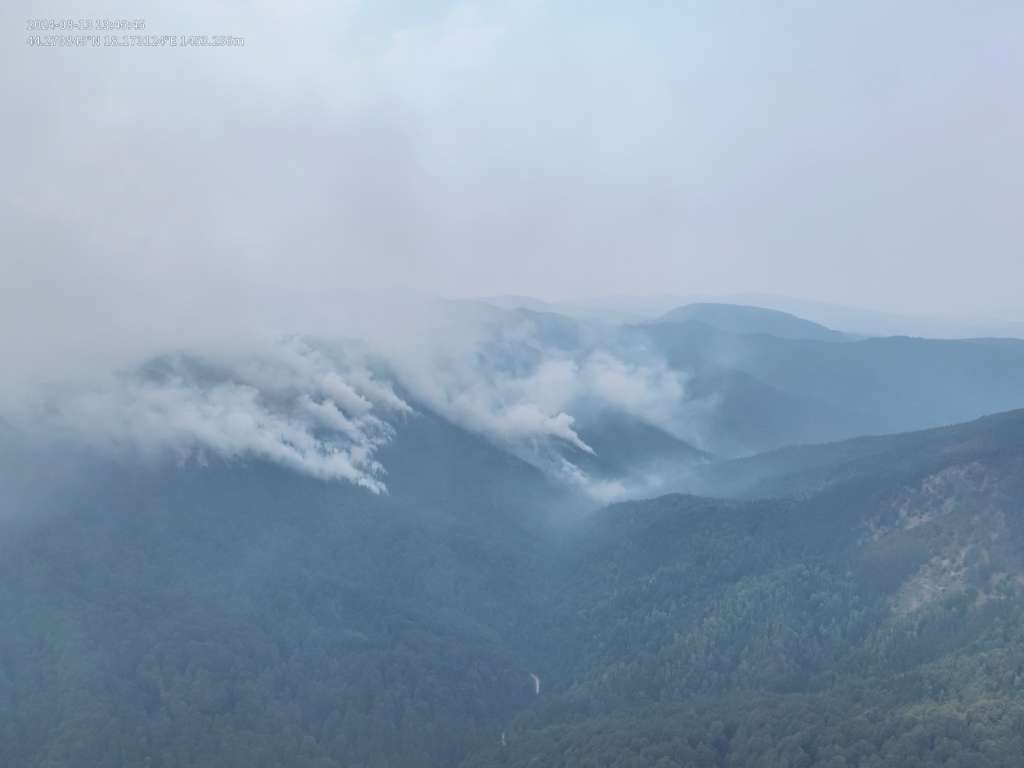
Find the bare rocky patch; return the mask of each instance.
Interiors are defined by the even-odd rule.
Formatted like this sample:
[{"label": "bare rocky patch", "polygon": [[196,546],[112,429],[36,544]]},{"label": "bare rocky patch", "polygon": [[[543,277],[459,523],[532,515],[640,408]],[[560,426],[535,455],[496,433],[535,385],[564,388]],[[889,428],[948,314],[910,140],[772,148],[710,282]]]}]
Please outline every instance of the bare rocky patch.
[{"label": "bare rocky patch", "polygon": [[1024,556],[1009,545],[1008,498],[1002,491],[996,475],[979,461],[947,467],[902,490],[875,515],[868,518],[863,543],[867,548],[927,552],[927,558],[899,587],[891,598],[892,610],[901,615],[920,611],[937,602],[974,590],[978,605],[1019,590],[1024,586]]}]

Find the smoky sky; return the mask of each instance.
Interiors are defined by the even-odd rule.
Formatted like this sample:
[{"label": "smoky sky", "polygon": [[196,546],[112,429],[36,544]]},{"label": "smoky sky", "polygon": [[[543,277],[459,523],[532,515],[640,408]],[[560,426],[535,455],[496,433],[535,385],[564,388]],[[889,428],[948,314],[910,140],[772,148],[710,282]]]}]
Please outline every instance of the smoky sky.
[{"label": "smoky sky", "polygon": [[[1024,267],[1019,209],[1024,176],[1024,101],[1024,6],[1017,2],[593,2],[267,2],[6,2],[0,19],[3,173],[0,196],[0,353],[25,371],[58,359],[91,361],[108,349],[237,337],[253,330],[284,332],[306,325],[331,326],[393,296],[519,294],[569,300],[608,294],[770,292],[896,311],[997,313],[1019,319]],[[142,18],[148,35],[239,35],[245,47],[216,49],[28,46],[28,18]]]}]

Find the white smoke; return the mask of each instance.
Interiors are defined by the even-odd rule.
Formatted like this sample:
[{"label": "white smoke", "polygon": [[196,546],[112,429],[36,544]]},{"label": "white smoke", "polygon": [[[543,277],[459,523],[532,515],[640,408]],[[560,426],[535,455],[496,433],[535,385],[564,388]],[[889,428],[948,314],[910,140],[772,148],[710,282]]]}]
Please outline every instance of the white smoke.
[{"label": "white smoke", "polygon": [[318,478],[348,481],[377,494],[386,490],[383,467],[373,455],[394,436],[394,429],[384,416],[412,410],[386,384],[358,365],[341,371],[327,357],[302,342],[281,343],[261,356],[237,363],[199,361],[165,360],[160,371],[142,370],[48,391],[27,411],[19,412],[24,427],[85,441],[91,447],[146,456],[170,452],[183,461],[213,455],[228,459],[257,458],[275,462]]},{"label": "white smoke", "polygon": [[582,394],[588,394],[652,424],[659,425],[670,430],[684,427],[675,423],[685,394],[685,378],[681,372],[670,369],[664,361],[656,359],[639,363],[626,361],[599,349],[588,356],[580,371]]},{"label": "white smoke", "polygon": [[592,477],[569,458],[575,450],[591,456],[596,452],[578,433],[578,414],[616,410],[666,430],[681,433],[687,425],[680,423],[685,389],[685,376],[657,358],[624,345],[614,328],[490,309],[452,307],[432,315],[418,333],[376,340],[375,346],[391,367],[398,384],[417,402],[465,428],[482,435],[597,500],[607,501],[624,496],[628,491],[619,480]]},{"label": "white smoke", "polygon": [[430,410],[537,466],[554,477],[602,502],[622,497],[628,490],[618,478],[591,477],[572,457],[595,455],[577,429],[578,414],[614,410],[672,431],[685,394],[685,379],[662,361],[629,349],[605,329],[573,324],[568,340],[527,314],[448,307],[423,314],[422,322],[364,327],[365,341],[292,337],[270,344],[249,343],[237,349],[158,358],[121,374],[46,389],[19,416],[39,432],[63,434],[102,449],[144,455],[171,453],[183,461],[213,455],[228,459],[263,458],[319,478],[348,481],[377,494],[386,491],[386,469],[375,456],[391,439],[400,439],[402,418],[416,407]]}]

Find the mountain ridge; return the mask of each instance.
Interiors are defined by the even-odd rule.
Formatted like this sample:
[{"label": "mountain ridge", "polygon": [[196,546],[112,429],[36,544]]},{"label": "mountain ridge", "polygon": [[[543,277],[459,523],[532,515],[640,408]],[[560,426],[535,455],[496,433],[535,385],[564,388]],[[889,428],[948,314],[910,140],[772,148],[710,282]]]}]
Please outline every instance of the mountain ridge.
[{"label": "mountain ridge", "polygon": [[651,322],[660,323],[699,321],[723,331],[742,334],[763,334],[780,338],[840,341],[848,339],[848,335],[786,312],[737,304],[713,303],[691,303],[672,309]]}]

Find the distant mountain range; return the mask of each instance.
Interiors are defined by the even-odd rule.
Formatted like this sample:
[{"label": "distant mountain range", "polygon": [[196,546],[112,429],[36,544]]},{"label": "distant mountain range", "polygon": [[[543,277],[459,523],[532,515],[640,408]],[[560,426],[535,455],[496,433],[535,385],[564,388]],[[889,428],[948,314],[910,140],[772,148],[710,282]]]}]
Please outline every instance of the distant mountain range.
[{"label": "distant mountain range", "polygon": [[695,303],[675,308],[658,318],[657,322],[664,323],[700,322],[721,331],[737,334],[767,335],[787,339],[800,339],[826,341],[843,341],[849,338],[844,334],[784,312],[756,307],[729,304]]},{"label": "distant mountain range", "polygon": [[[1010,339],[934,340],[900,337],[824,340],[726,332],[698,320],[649,323],[635,328],[634,333],[663,354],[672,367],[692,374],[695,395],[717,396],[716,423],[704,428],[707,450],[729,454],[765,450],[790,443],[840,439],[858,434],[903,431],[950,423],[1024,405],[1024,342]],[[775,425],[765,425],[766,416],[776,420]]]},{"label": "distant mountain range", "polygon": [[537,311],[556,312],[583,319],[598,319],[615,322],[641,322],[653,320],[677,308],[693,304],[717,303],[779,311],[798,316],[845,333],[862,336],[885,336],[902,335],[929,338],[1024,338],[1024,321],[993,318],[936,316],[879,311],[771,294],[748,293],[716,296],[700,295],[615,296],[570,302],[547,302],[524,296],[498,296],[481,299],[484,303],[508,309],[522,308]]}]

